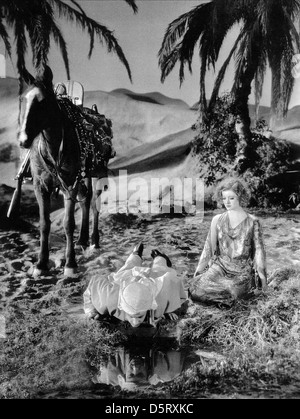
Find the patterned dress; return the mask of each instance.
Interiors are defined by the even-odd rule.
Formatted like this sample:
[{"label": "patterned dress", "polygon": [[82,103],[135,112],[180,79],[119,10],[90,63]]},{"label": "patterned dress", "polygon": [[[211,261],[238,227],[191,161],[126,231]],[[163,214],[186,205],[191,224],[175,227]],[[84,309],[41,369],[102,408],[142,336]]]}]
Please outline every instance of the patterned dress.
[{"label": "patterned dress", "polygon": [[259,220],[255,216],[248,214],[245,219],[234,228],[231,227],[227,211],[219,217],[216,226],[217,242],[214,250],[211,239],[211,228],[208,234],[199,262],[198,266],[203,265],[207,261],[208,267],[205,271],[195,277],[189,291],[193,300],[202,302],[206,302],[231,304],[234,300],[247,297],[251,289],[258,286],[259,278],[266,279],[266,257],[261,226]]}]

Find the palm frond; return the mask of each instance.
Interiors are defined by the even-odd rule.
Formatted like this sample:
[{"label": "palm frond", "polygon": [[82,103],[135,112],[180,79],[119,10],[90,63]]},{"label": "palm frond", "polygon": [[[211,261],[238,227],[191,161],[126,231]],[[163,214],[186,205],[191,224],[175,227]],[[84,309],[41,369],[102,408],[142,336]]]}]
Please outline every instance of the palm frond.
[{"label": "palm frond", "polygon": [[203,5],[200,5],[190,11],[183,14],[169,24],[165,33],[160,50],[159,51],[158,55],[161,60],[170,53],[177,43],[181,41],[182,36],[185,34],[188,27],[188,24],[195,10],[202,9]]},{"label": "palm frond", "polygon": [[292,38],[296,46],[296,52],[300,53],[300,41],[299,34],[295,26],[294,22],[290,16],[288,15],[286,11],[284,11],[285,17],[286,22],[288,31],[285,32],[290,32]]},{"label": "palm frond", "polygon": [[243,30],[244,34],[242,38],[238,49],[235,56],[236,66],[234,82],[232,89],[232,93],[234,96],[243,89],[249,91],[250,95],[251,83],[253,81],[262,56],[264,53],[263,39],[261,31],[261,27],[257,19],[254,18],[245,23]]},{"label": "palm frond", "polygon": [[52,7],[47,3],[41,2],[40,5],[40,9],[32,18],[32,22],[27,27],[28,32],[31,43],[31,45],[33,56],[33,63],[35,68],[37,72],[41,72],[44,68],[48,61],[48,56],[50,48],[50,38],[52,23],[54,19]]},{"label": "palm frond", "polygon": [[62,55],[68,79],[70,79],[70,71],[68,55],[67,46],[65,41],[60,30],[56,24],[52,22],[51,29],[51,33],[53,37],[54,41],[58,46],[60,48],[61,54]]},{"label": "palm frond", "polygon": [[177,45],[164,61],[161,67],[161,82],[163,83],[174,67],[175,65],[178,61],[180,54],[180,50],[181,44]]},{"label": "palm frond", "polygon": [[296,20],[294,19],[299,15],[300,11],[300,0],[279,0],[278,2],[278,6],[289,16],[290,16],[292,20]]},{"label": "palm frond", "polygon": [[[187,61],[191,71],[191,62],[195,45],[204,29],[207,24],[207,15],[211,9],[211,3],[204,3],[194,8],[190,11],[181,15],[181,16],[169,24],[165,33],[162,44],[158,53],[159,61],[159,65],[162,70],[162,80],[166,78],[164,69],[168,63],[167,67],[169,68],[168,75],[177,62],[174,59],[175,56],[182,61],[183,66],[181,66],[181,80],[183,77],[183,67],[185,62]],[[170,69],[170,64],[171,60],[174,63],[173,67]],[[183,48],[181,54],[178,54],[179,48]],[[177,53],[173,55],[173,53],[176,48]],[[172,60],[169,59],[172,55]]]},{"label": "palm frond", "polygon": [[263,87],[264,81],[267,65],[267,59],[266,54],[262,54],[260,61],[258,65],[254,80],[254,85],[255,105],[255,109],[256,119],[258,120],[260,102],[262,97]]},{"label": "palm frond", "polygon": [[129,79],[132,81],[131,71],[127,60],[123,52],[121,47],[112,32],[108,28],[85,15],[63,2],[59,0],[47,0],[51,3],[57,8],[59,14],[73,22],[75,21],[83,30],[87,30],[89,34],[90,38],[90,47],[88,55],[89,59],[91,57],[94,47],[94,40],[95,35],[102,46],[105,42],[108,52],[112,52],[116,54],[121,62],[126,68]]},{"label": "palm frond", "polygon": [[[16,46],[18,57],[17,64],[17,68],[22,78],[26,71],[25,56],[27,52],[26,32],[29,36],[33,57],[33,62],[35,67],[38,72],[47,64],[50,47],[50,37],[52,36],[60,48],[68,76],[70,72],[67,51],[67,47],[62,34],[56,24],[54,14],[56,13],[58,17],[77,24],[83,31],[87,31],[90,39],[90,44],[88,53],[88,57],[91,57],[95,44],[95,37],[101,45],[105,44],[108,51],[116,54],[126,69],[130,79],[132,82],[131,71],[128,62],[119,44],[112,31],[89,17],[77,0],[69,0],[69,2],[62,0],[0,0],[0,20],[4,19],[8,27],[14,29],[16,40]],[[0,36],[4,41],[7,50],[10,54],[11,48],[5,27],[1,23],[0,32]],[[135,14],[138,9],[135,0],[125,0],[133,10]]]},{"label": "palm frond", "polygon": [[86,16],[86,14],[84,10],[79,4],[76,0],[70,0],[70,2],[78,8],[81,13],[85,16]]},{"label": "palm frond", "polygon": [[18,22],[15,26],[15,30],[14,32],[16,45],[17,55],[17,68],[20,75],[22,76],[23,70],[26,69],[25,58],[25,57],[27,50],[27,42],[26,38],[24,24],[23,26],[22,22]]},{"label": "palm frond", "polygon": [[207,113],[207,101],[206,97],[205,80],[207,64],[207,58],[205,54],[205,52],[202,56],[200,71],[200,90],[199,105],[200,119],[201,117],[202,121],[206,119],[205,118]]},{"label": "palm frond", "polygon": [[[94,47],[94,40],[96,36],[101,45],[106,44],[108,52],[112,52],[116,54],[126,69],[130,80],[132,81],[131,71],[127,60],[116,38],[114,37],[113,32],[103,25],[102,25],[86,15],[75,9],[69,5],[60,0],[47,0],[57,11],[59,16],[63,17],[71,22],[74,22],[82,28],[82,30],[87,30],[90,37],[90,46],[88,56],[90,58],[92,54]],[[130,1],[132,6],[136,2]]]},{"label": "palm frond", "polygon": [[290,39],[286,38],[286,43],[284,48],[280,65],[281,69],[280,94],[279,98],[276,97],[275,106],[276,113],[281,117],[286,116],[288,110],[288,106],[290,101],[295,80],[292,76],[291,71],[291,67],[290,63],[291,63],[294,52],[292,43]]},{"label": "palm frond", "polygon": [[245,11],[242,4],[247,3],[248,0],[214,0],[214,7],[212,10],[212,19],[213,23],[210,27],[211,33],[211,38],[213,41],[214,57],[214,61],[217,61],[219,56],[220,50],[228,33],[234,25],[239,23],[243,18]]},{"label": "palm frond", "polygon": [[[136,4],[136,0],[124,0],[132,9],[135,14],[138,12],[138,6]],[[112,0],[110,1],[114,1],[116,0]],[[100,1],[102,0],[97,0]]]},{"label": "palm frond", "polygon": [[271,97],[271,111],[272,113],[276,113],[276,109],[278,100],[280,99],[281,89],[280,85],[281,81],[281,69],[279,64],[278,66],[279,61],[275,60],[275,56],[274,58],[269,56],[268,59],[272,75]]},{"label": "palm frond", "polygon": [[243,32],[241,32],[238,36],[232,48],[218,73],[217,77],[215,81],[213,90],[211,96],[209,105],[209,109],[212,109],[215,105],[217,98],[218,97],[220,88],[225,76],[226,71],[231,60],[243,36],[244,36]]},{"label": "palm frond", "polygon": [[[293,14],[291,8],[288,13],[286,7],[280,7],[276,14],[272,14],[269,21],[269,25],[266,31],[265,36],[269,41],[266,47],[269,62],[272,73],[272,97],[271,106],[272,112],[279,117],[283,117],[286,115],[294,83],[294,80],[291,73],[292,57],[300,49],[299,40],[299,36],[291,17]],[[288,0],[284,5],[290,7],[296,5],[299,11],[299,1],[292,1]]]},{"label": "palm frond", "polygon": [[126,3],[133,9],[134,13],[137,13],[138,11],[138,6],[136,5],[136,1],[134,0],[125,0]]},{"label": "palm frond", "polygon": [[[184,77],[184,68],[186,64],[191,74],[192,72],[192,63],[195,47],[197,43],[201,40],[202,45],[206,44],[206,55],[205,62],[207,63],[208,59],[213,59],[212,54],[212,50],[210,47],[212,43],[210,35],[210,28],[206,28],[206,23],[209,19],[211,10],[209,8],[205,8],[203,13],[201,13],[201,21],[195,16],[191,19],[185,34],[184,35],[182,41],[179,45],[180,47],[179,51],[180,51],[179,57],[180,65],[180,69],[179,74],[180,84],[182,84]],[[200,55],[200,59],[204,59],[202,55]],[[205,40],[209,39],[208,44]],[[208,66],[205,64],[205,68]]]},{"label": "palm frond", "polygon": [[14,27],[14,33],[16,46],[17,58],[17,68],[19,76],[19,94],[23,91],[24,82],[29,85],[32,81],[30,74],[27,68],[26,69],[25,57],[28,47],[25,32],[25,28],[22,20],[17,20],[17,21]]}]

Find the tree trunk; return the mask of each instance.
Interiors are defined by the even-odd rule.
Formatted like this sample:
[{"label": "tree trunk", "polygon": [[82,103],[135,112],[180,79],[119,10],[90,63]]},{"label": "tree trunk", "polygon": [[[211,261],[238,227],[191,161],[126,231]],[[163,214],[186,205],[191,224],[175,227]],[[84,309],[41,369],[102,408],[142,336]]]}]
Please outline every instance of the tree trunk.
[{"label": "tree trunk", "polygon": [[273,74],[272,73],[271,88],[271,100],[270,117],[269,128],[273,131],[277,130],[276,129],[276,123],[278,120],[274,98],[274,94],[275,86],[276,81]]},{"label": "tree trunk", "polygon": [[251,66],[245,68],[245,69],[235,93],[235,102],[237,114],[236,130],[239,136],[239,142],[237,148],[234,169],[239,173],[243,173],[245,170],[253,165],[254,156],[254,152],[252,148],[251,120],[249,113],[248,103],[251,90],[251,84],[254,78],[255,72],[255,66]]}]

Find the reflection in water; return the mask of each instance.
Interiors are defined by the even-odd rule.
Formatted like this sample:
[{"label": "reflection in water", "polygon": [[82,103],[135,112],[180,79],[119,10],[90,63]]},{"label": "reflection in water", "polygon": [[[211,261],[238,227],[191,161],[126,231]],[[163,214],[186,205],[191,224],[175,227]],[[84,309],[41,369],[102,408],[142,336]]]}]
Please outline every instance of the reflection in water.
[{"label": "reflection in water", "polygon": [[195,361],[188,351],[159,348],[147,348],[139,346],[132,348],[119,347],[113,355],[109,356],[109,359],[102,363],[99,369],[93,379],[94,384],[99,383],[110,384],[114,386],[119,386],[123,389],[131,391],[135,391],[140,388],[151,385],[168,382],[172,380],[178,376]]}]

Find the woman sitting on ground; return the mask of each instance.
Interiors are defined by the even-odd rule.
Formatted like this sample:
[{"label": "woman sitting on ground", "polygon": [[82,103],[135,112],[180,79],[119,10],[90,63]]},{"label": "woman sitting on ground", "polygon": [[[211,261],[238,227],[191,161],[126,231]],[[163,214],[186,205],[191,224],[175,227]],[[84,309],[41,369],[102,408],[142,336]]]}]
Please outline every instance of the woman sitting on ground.
[{"label": "woman sitting on ground", "polygon": [[84,311],[89,317],[97,319],[104,315],[108,314],[115,317],[120,320],[129,322],[133,327],[137,327],[146,321],[152,326],[156,326],[157,322],[166,314],[173,320],[177,319],[175,312],[187,299],[186,292],[184,291],[183,284],[173,268],[170,260],[166,255],[161,253],[156,249],[152,250],[151,255],[153,259],[152,267],[142,267],[143,244],[142,243],[135,247],[132,253],[128,258],[125,264],[118,272],[102,278],[96,275],[91,279],[87,288],[84,294]]},{"label": "woman sitting on ground", "polygon": [[198,302],[224,304],[230,306],[235,300],[249,297],[253,288],[262,288],[263,290],[267,287],[266,258],[261,225],[258,218],[246,212],[242,206],[247,204],[249,197],[246,186],[239,180],[230,178],[220,185],[217,191],[217,197],[221,199],[226,209],[224,213],[216,215],[212,220],[210,229],[189,291],[192,300]]}]

